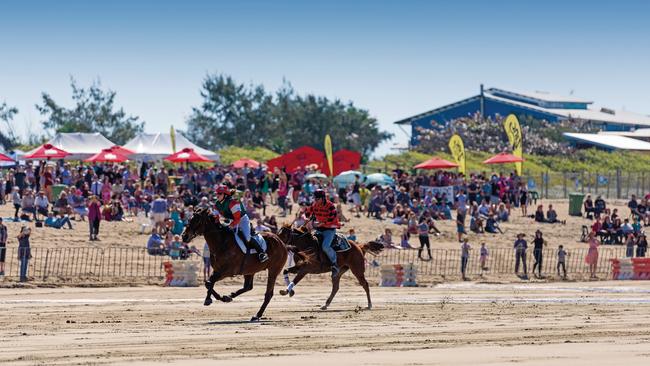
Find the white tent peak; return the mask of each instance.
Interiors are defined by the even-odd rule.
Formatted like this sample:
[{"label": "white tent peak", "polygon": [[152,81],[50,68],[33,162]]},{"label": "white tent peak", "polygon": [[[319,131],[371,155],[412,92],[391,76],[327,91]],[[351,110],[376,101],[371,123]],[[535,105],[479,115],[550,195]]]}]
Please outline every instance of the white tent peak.
[{"label": "white tent peak", "polygon": [[[171,135],[168,133],[141,133],[125,144],[124,148],[134,151],[134,154],[129,156],[142,160],[160,160],[174,153],[171,141]],[[190,141],[177,131],[175,135],[175,144],[176,152],[180,151],[185,148],[191,148],[197,153],[215,161],[219,160],[219,154],[200,147]]]},{"label": "white tent peak", "polygon": [[[67,156],[66,155],[65,160],[83,160],[88,158],[104,149],[112,148],[115,144],[109,140],[100,133],[88,133],[76,132],[74,133],[57,133],[48,143],[71,154]],[[37,149],[33,149],[25,154],[31,153]]]}]

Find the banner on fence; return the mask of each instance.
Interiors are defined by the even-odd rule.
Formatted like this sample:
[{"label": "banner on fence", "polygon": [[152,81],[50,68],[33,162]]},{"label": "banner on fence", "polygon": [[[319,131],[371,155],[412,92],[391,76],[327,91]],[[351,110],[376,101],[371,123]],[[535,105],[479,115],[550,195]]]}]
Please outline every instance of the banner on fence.
[{"label": "banner on fence", "polygon": [[423,195],[430,191],[434,197],[439,194],[442,195],[443,193],[446,194],[447,202],[449,202],[453,203],[454,197],[454,186],[446,186],[442,187],[432,186],[420,186]]}]

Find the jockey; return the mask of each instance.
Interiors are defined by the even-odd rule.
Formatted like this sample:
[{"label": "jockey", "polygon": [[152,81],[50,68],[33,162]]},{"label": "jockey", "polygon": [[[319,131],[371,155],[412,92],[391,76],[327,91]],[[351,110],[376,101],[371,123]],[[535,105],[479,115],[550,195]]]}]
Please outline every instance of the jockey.
[{"label": "jockey", "polygon": [[233,191],[225,185],[219,185],[216,190],[217,204],[214,206],[220,215],[230,220],[229,227],[234,231],[235,235],[239,234],[242,235],[246,246],[254,248],[259,253],[258,255],[260,262],[265,262],[268,260],[268,256],[262,249],[257,241],[251,238],[251,227],[250,222],[243,205],[238,199],[234,199],[232,196]]},{"label": "jockey", "polygon": [[339,273],[339,269],[337,265],[337,255],[331,245],[335,236],[337,228],[340,228],[337,211],[335,206],[331,201],[327,200],[325,193],[322,189],[317,189],[314,193],[315,202],[306,210],[306,215],[316,222],[316,231],[320,232],[323,238],[322,249],[331,261],[332,265],[332,277],[335,277]]}]

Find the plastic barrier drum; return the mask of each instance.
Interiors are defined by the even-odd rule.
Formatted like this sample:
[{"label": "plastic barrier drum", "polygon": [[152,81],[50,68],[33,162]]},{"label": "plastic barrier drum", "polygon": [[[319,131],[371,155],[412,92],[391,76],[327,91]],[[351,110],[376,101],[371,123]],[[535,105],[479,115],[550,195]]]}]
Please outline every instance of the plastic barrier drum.
[{"label": "plastic barrier drum", "polygon": [[611,259],[612,265],[612,278],[616,280],[650,280],[650,258],[625,258],[623,259]]},{"label": "plastic barrier drum", "polygon": [[188,261],[178,260],[173,261],[168,261],[163,263],[164,269],[166,274],[164,285],[174,287],[195,287],[199,285],[198,280],[198,273],[199,267],[197,263]]},{"label": "plastic barrier drum", "polygon": [[417,286],[416,275],[417,277],[417,267],[412,263],[405,266],[400,264],[392,265],[382,265],[380,269],[380,281],[379,286],[386,287],[413,287]]}]

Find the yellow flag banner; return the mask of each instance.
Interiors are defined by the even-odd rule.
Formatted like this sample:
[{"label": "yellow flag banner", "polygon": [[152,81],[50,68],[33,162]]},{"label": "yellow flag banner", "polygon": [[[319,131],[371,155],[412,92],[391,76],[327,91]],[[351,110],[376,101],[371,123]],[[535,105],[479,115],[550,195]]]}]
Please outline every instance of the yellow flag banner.
[{"label": "yellow flag banner", "polygon": [[[520,125],[517,118],[514,114],[509,114],[504,123],[504,127],[510,143],[514,156],[521,158],[523,158],[523,137]],[[518,161],[515,165],[517,175],[522,176],[523,163]]]},{"label": "yellow flag banner", "polygon": [[175,130],[173,126],[174,125],[170,126],[170,135],[172,147],[173,153],[176,153],[176,149],[175,134]]},{"label": "yellow flag banner", "polygon": [[333,160],[332,147],[330,135],[329,134],[325,136],[324,147],[325,149],[328,166],[329,167],[330,177],[332,177],[334,172],[333,171]]},{"label": "yellow flag banner", "polygon": [[450,138],[449,143],[449,148],[453,157],[455,161],[459,166],[458,171],[464,175],[466,175],[466,157],[465,153],[464,146],[462,139],[459,135],[455,134]]}]

